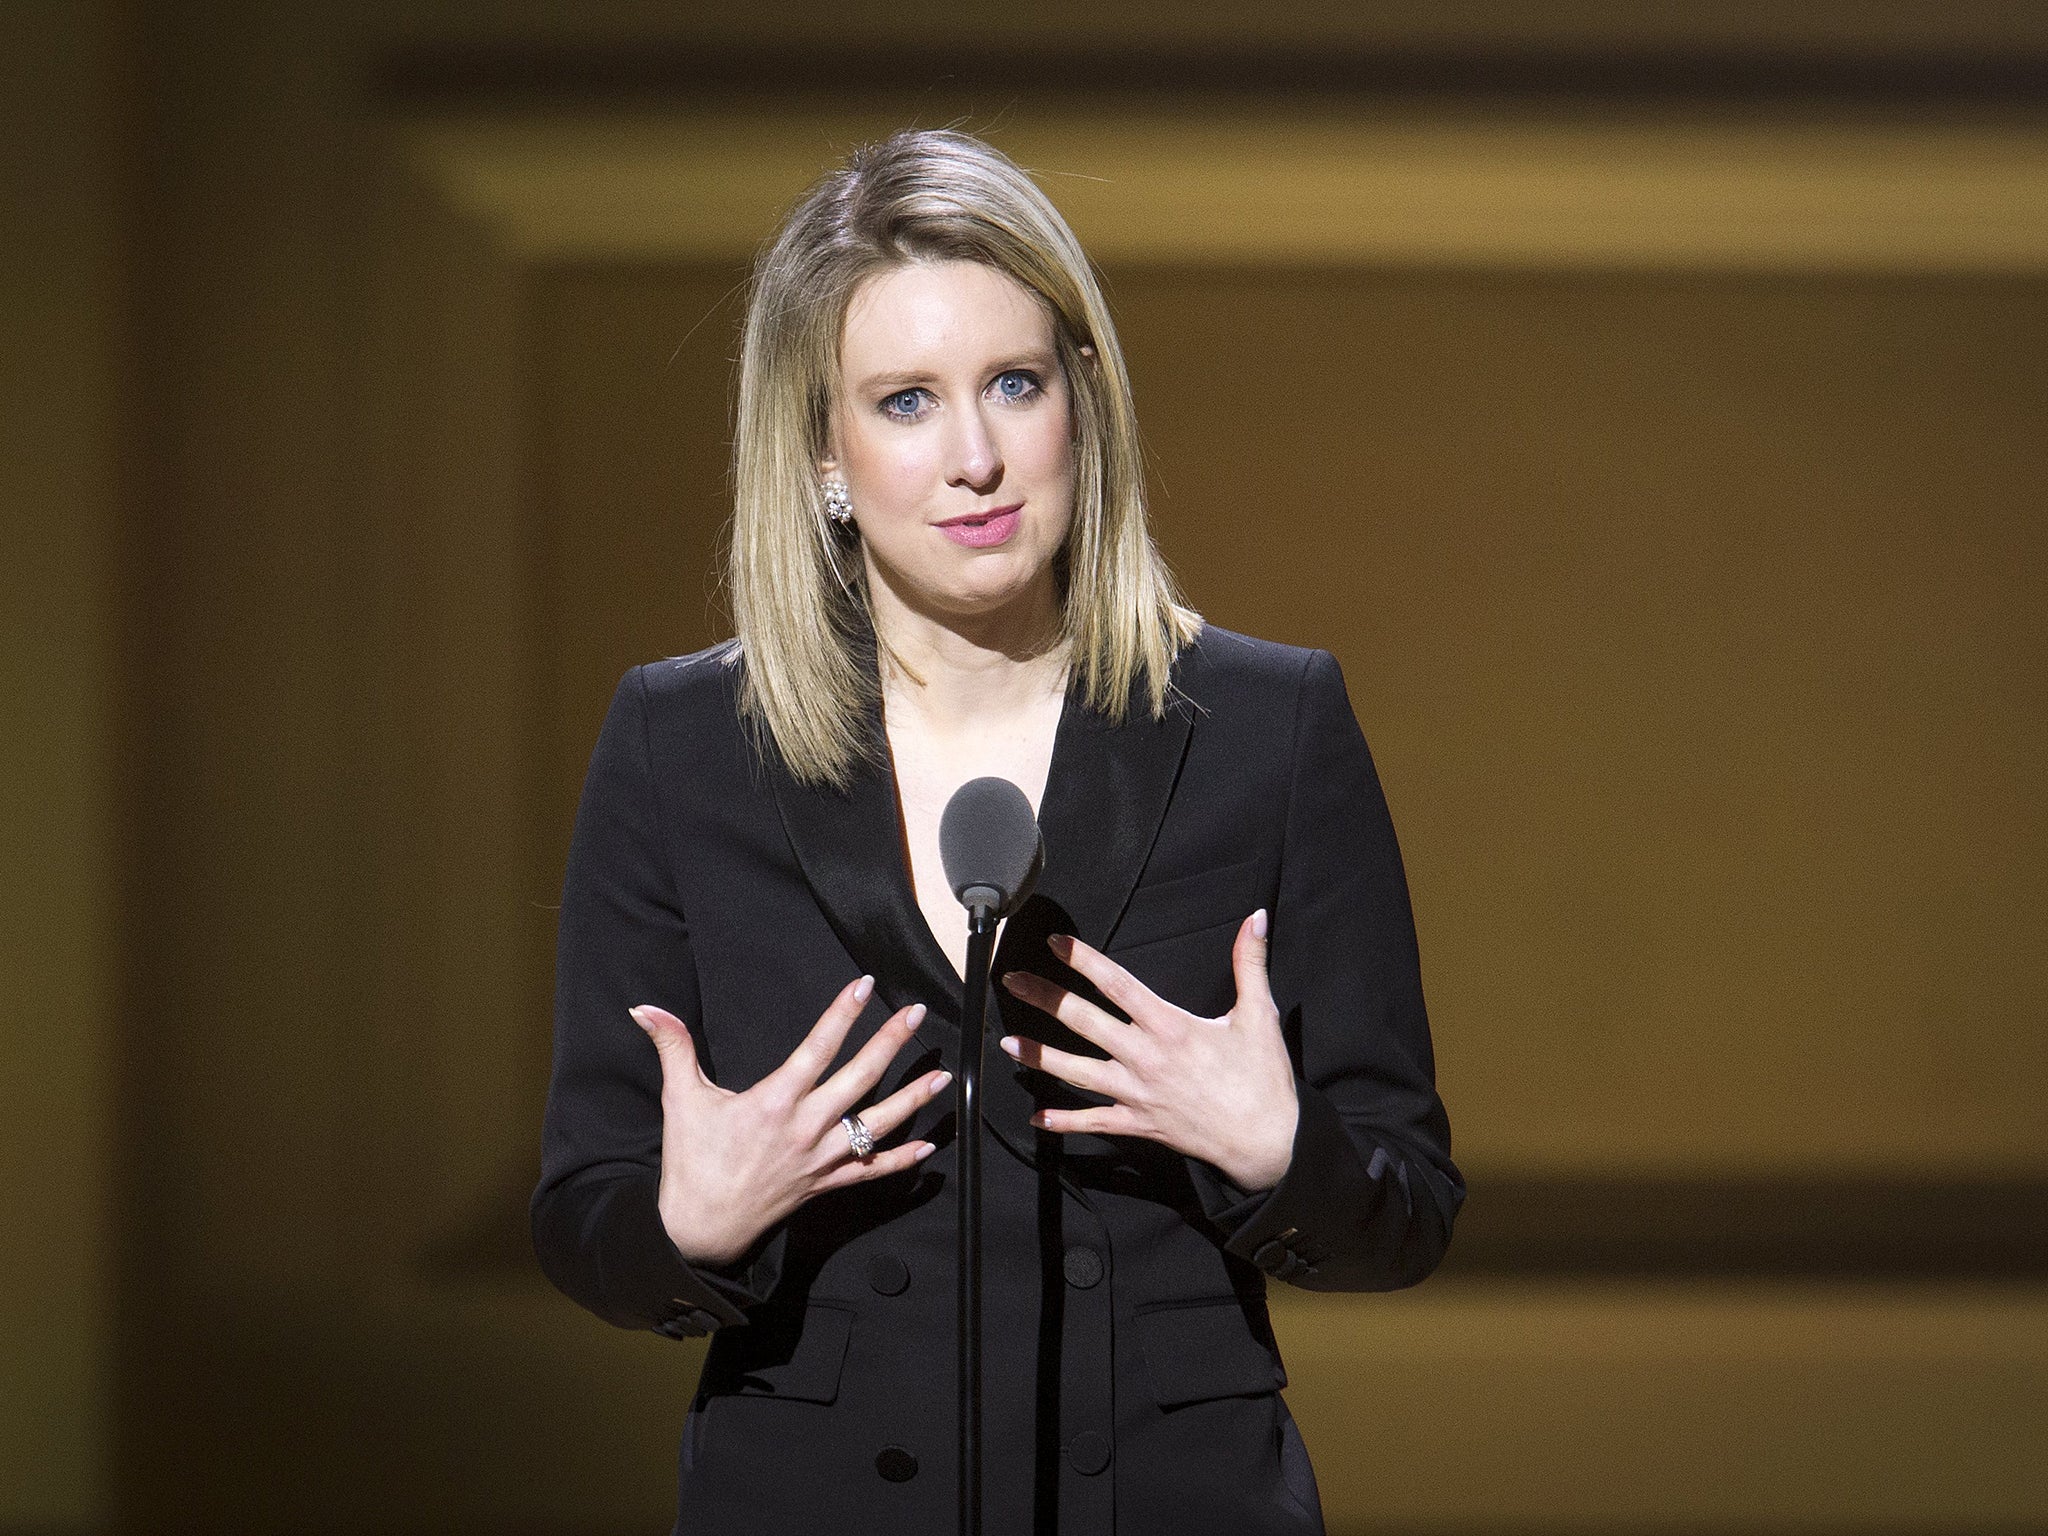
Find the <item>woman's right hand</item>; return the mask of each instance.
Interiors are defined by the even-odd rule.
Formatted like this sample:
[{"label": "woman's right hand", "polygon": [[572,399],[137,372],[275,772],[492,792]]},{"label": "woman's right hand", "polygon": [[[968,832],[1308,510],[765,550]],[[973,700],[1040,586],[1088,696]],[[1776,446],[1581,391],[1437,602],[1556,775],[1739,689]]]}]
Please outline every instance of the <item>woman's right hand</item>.
[{"label": "woman's right hand", "polygon": [[[935,1150],[929,1141],[913,1141],[857,1159],[841,1120],[869,1093],[925,1015],[922,1003],[893,1014],[841,1069],[819,1082],[874,989],[871,976],[844,987],[782,1066],[741,1093],[719,1087],[702,1071],[690,1032],[677,1017],[649,1004],[633,1008],[630,1014],[656,1045],[661,1064],[663,1128],[658,1204],[667,1234],[685,1261],[715,1266],[735,1262],[766,1232],[816,1194],[905,1170]],[[952,1075],[934,1071],[861,1113],[860,1120],[878,1143],[945,1088]]]}]

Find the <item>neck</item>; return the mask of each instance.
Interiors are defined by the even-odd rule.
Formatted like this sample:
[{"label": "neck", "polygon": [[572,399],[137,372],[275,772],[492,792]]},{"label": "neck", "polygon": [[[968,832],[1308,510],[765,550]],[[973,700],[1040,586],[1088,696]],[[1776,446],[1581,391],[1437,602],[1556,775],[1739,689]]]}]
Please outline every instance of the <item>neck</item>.
[{"label": "neck", "polygon": [[1047,696],[1064,692],[1068,659],[1055,595],[1049,581],[995,612],[966,616],[925,614],[903,603],[880,582],[870,583],[885,709],[915,715],[926,727],[942,732],[975,731],[1044,702]]}]

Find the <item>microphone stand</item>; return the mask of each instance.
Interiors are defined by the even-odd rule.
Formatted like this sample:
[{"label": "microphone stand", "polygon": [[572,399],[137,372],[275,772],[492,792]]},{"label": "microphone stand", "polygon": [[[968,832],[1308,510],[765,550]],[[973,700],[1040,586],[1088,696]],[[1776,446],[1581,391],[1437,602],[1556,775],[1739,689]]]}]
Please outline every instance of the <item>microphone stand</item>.
[{"label": "microphone stand", "polygon": [[962,1536],[980,1536],[982,1505],[981,1409],[982,1405],[982,1265],[981,1260],[982,1198],[980,1078],[986,1031],[986,1010],[997,920],[995,910],[1000,894],[980,887],[962,894],[969,910],[970,926],[965,968],[957,1094],[956,1134],[959,1146],[958,1295],[959,1427],[959,1529]]}]

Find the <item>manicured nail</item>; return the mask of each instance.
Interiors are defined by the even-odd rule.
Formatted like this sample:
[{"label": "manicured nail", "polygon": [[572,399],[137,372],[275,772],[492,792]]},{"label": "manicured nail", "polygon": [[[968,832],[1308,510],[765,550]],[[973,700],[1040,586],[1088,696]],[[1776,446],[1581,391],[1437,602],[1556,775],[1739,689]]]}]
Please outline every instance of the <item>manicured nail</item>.
[{"label": "manicured nail", "polygon": [[1043,1110],[1033,1113],[1030,1119],[1030,1124],[1039,1129],[1050,1129],[1046,1114]]},{"label": "manicured nail", "polygon": [[919,1003],[911,1006],[906,1021],[909,1029],[914,1032],[925,1019],[927,1012],[926,1005]]},{"label": "manicured nail", "polygon": [[854,985],[853,994],[855,1001],[865,1003],[872,994],[874,986],[874,977],[870,975],[864,975]]},{"label": "manicured nail", "polygon": [[1267,910],[1262,907],[1252,915],[1251,924],[1253,936],[1258,939],[1263,940],[1268,936],[1269,920]]},{"label": "manicured nail", "polygon": [[928,1093],[935,1095],[944,1089],[952,1080],[952,1073],[943,1071],[935,1075],[929,1086]]},{"label": "manicured nail", "polygon": [[1018,1038],[1014,1036],[1004,1036],[999,1042],[1001,1049],[1013,1057],[1019,1056],[1020,1044]]},{"label": "manicured nail", "polygon": [[1015,984],[1020,973],[1013,971],[1003,973],[1000,979],[1001,984],[1007,989],[1015,991]]},{"label": "manicured nail", "polygon": [[931,1155],[936,1149],[934,1144],[927,1142],[920,1144],[914,1154],[914,1161],[922,1161]]},{"label": "manicured nail", "polygon": [[1063,934],[1055,934],[1048,937],[1047,942],[1049,948],[1060,959],[1065,960],[1072,953],[1073,940],[1071,936]]}]

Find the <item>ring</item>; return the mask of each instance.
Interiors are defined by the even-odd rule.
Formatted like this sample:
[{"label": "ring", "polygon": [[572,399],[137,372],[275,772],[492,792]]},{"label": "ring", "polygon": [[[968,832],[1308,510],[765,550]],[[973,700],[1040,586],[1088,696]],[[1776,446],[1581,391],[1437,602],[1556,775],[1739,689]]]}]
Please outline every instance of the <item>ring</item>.
[{"label": "ring", "polygon": [[857,1114],[850,1114],[843,1117],[841,1122],[847,1133],[854,1154],[857,1158],[865,1159],[875,1151],[875,1140]]}]

